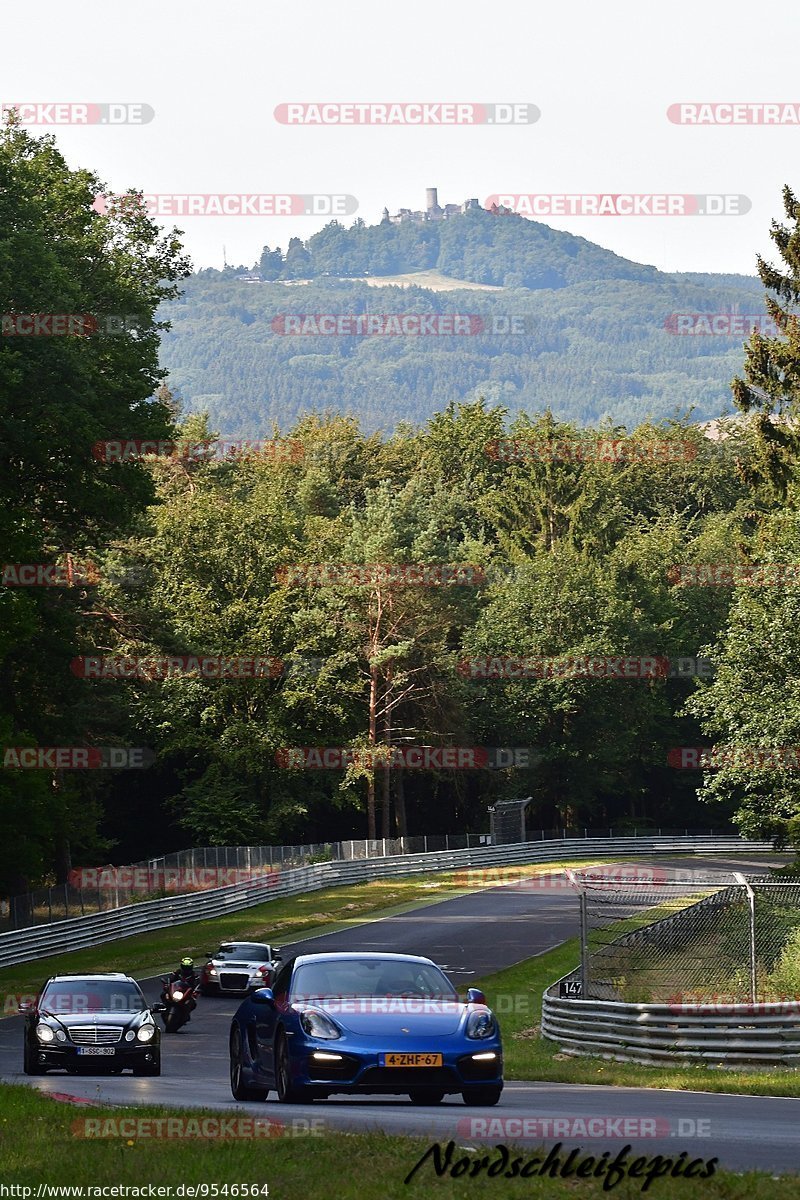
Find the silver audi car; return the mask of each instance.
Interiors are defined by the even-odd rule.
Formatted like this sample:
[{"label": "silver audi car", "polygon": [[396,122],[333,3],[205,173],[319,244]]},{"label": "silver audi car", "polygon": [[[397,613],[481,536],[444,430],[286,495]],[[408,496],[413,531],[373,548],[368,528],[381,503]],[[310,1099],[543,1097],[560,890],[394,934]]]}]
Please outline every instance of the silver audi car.
[{"label": "silver audi car", "polygon": [[247,942],[223,942],[215,952],[206,956],[208,960],[200,970],[200,988],[203,996],[223,994],[245,995],[254,989],[270,986],[280,961],[278,948],[267,944]]}]

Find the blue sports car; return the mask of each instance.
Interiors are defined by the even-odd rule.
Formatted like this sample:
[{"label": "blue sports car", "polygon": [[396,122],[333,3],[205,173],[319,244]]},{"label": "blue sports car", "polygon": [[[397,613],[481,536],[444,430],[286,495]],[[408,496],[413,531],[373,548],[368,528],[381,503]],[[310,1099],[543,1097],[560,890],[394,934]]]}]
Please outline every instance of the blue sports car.
[{"label": "blue sports car", "polygon": [[238,1100],[266,1099],[273,1089],[284,1103],[304,1102],[337,1094],[404,1094],[417,1104],[439,1104],[446,1094],[460,1093],[466,1105],[496,1105],[503,1088],[501,1039],[497,1021],[479,990],[470,989],[464,1002],[439,967],[426,958],[397,954],[342,952],[301,955],[282,965],[270,988],[258,988],[241,1004],[233,1018],[230,1033],[230,1067],[232,1095]]}]

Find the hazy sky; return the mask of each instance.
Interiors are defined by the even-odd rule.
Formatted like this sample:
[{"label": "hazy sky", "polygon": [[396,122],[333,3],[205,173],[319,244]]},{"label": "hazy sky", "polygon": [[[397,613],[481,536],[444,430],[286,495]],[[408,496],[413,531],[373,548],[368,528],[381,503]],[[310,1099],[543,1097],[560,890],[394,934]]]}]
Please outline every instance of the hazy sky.
[{"label": "hazy sky", "polygon": [[[213,4],[206,0],[142,0],[78,6],[43,0],[28,8],[3,0],[0,45],[0,101],[140,102],[152,106],[156,117],[147,125],[63,127],[53,130],[71,165],[94,167],[115,192],[134,186],[148,193],[345,193],[358,197],[358,216],[374,224],[383,206],[422,208],[426,186],[438,185],[440,202],[505,193],[635,193],[744,194],[753,202],[748,215],[717,217],[549,217],[545,223],[580,234],[627,257],[665,269],[753,272],[755,251],[770,254],[769,221],[781,216],[780,189],[787,182],[800,191],[800,125],[683,127],[667,120],[667,106],[683,101],[800,102],[800,86],[794,86],[799,16],[784,5],[777,25],[766,7],[735,0],[679,5],[620,0],[495,5],[467,0],[441,5],[312,0],[285,5],[266,0]],[[302,127],[281,125],[272,115],[277,104],[294,101],[437,101],[534,103],[543,114],[535,124],[511,126]],[[306,237],[326,221],[310,217],[207,216],[176,219],[196,266],[221,266],[223,243],[230,263],[253,263],[265,243],[286,248],[290,235]]]}]

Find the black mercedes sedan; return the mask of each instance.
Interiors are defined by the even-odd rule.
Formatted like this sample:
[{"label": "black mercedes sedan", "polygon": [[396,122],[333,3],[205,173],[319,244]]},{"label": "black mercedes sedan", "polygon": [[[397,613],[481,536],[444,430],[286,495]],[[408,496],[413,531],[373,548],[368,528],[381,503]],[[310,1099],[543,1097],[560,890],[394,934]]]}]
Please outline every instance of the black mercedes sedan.
[{"label": "black mercedes sedan", "polygon": [[23,1069],[27,1075],[40,1075],[57,1068],[74,1073],[103,1071],[118,1074],[128,1067],[137,1075],[161,1075],[160,1035],[152,1013],[164,1011],[164,1004],[148,1004],[136,980],[120,973],[84,975],[54,975],[46,981],[34,1003],[20,1003],[20,1012],[25,1015]]}]

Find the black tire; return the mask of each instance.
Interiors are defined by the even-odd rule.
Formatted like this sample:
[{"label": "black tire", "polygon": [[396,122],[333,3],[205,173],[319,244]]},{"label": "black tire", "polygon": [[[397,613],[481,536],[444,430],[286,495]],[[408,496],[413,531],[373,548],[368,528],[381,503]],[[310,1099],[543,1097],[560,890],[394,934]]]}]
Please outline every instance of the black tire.
[{"label": "black tire", "polygon": [[445,1093],[441,1091],[428,1090],[424,1089],[415,1089],[409,1092],[409,1098],[412,1104],[419,1105],[437,1105],[443,1102]]},{"label": "black tire", "polygon": [[275,1076],[278,1099],[281,1103],[293,1104],[312,1101],[315,1097],[312,1089],[292,1084],[291,1080],[288,1043],[285,1035],[281,1030],[278,1034],[275,1049]]},{"label": "black tire", "polygon": [[181,1019],[181,1014],[176,1007],[172,1007],[168,1013],[164,1016],[164,1025],[166,1033],[176,1033],[181,1027],[183,1023]]},{"label": "black tire", "polygon": [[37,1062],[34,1055],[31,1050],[27,1034],[24,1041],[23,1064],[23,1070],[25,1074],[31,1076],[46,1074],[46,1068]]},{"label": "black tire", "polygon": [[465,1089],[462,1093],[464,1104],[470,1106],[490,1107],[497,1104],[502,1093],[502,1085],[482,1085]]},{"label": "black tire", "polygon": [[239,1028],[235,1026],[231,1033],[229,1049],[230,1053],[230,1079],[231,1091],[234,1099],[241,1101],[254,1100],[266,1100],[269,1094],[269,1089],[248,1085],[243,1082],[243,1049],[241,1035]]}]

